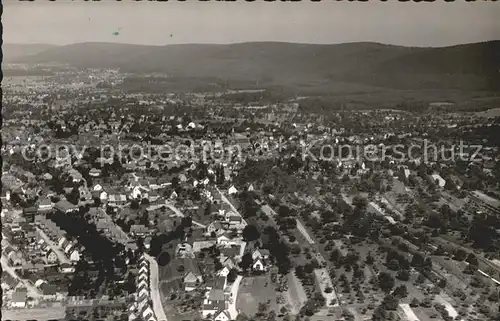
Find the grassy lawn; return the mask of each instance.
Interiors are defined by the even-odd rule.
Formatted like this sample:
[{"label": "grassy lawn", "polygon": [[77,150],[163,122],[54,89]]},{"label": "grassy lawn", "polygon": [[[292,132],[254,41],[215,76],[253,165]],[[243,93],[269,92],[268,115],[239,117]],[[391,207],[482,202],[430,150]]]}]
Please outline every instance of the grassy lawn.
[{"label": "grassy lawn", "polygon": [[269,303],[269,311],[273,310],[279,314],[280,305],[275,301],[280,292],[275,292],[275,286],[271,281],[269,275],[261,275],[263,276],[246,277],[242,279],[239,289],[236,305],[237,309],[248,316],[252,316],[256,314],[258,310],[259,303]]}]

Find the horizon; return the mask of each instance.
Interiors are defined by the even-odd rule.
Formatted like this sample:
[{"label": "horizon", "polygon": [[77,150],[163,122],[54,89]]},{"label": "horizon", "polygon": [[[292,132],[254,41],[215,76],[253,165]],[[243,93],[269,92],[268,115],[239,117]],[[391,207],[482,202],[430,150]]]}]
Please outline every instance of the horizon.
[{"label": "horizon", "polygon": [[94,41],[78,42],[66,44],[55,44],[39,42],[37,43],[8,43],[4,42],[4,45],[43,45],[58,47],[62,47],[81,44],[100,44],[123,45],[143,46],[154,47],[176,46],[189,45],[234,45],[258,43],[267,43],[301,45],[328,46],[352,44],[377,44],[385,46],[389,46],[413,48],[442,48],[453,47],[476,44],[481,43],[496,42],[500,41],[500,39],[496,39],[474,42],[460,43],[443,46],[413,46],[394,44],[377,42],[375,41],[359,41],[335,43],[312,43],[298,42],[276,41],[248,41],[228,43],[203,43],[199,42],[195,43],[186,43],[164,44],[151,44],[151,45],[131,43],[114,42]]},{"label": "horizon", "polygon": [[408,47],[446,47],[455,45],[482,42],[500,39],[500,25],[496,22],[500,13],[500,7],[492,2],[471,3],[467,2],[440,3],[387,2],[317,2],[284,3],[278,2],[233,2],[120,2],[103,0],[99,2],[23,2],[6,0],[3,5],[4,44],[49,44],[58,46],[88,42],[119,43],[139,45],[164,46],[172,44],[230,44],[256,42],[275,42],[329,45],[348,43],[369,42]]}]

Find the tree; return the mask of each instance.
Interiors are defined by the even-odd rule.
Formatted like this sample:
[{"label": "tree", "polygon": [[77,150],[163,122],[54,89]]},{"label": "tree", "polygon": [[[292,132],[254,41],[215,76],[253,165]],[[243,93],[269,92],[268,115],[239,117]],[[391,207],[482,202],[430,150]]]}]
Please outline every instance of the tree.
[{"label": "tree", "polygon": [[469,253],[466,259],[466,263],[467,262],[471,265],[478,266],[479,262],[478,264],[478,260],[477,258],[473,253]]},{"label": "tree", "polygon": [[379,286],[384,292],[389,293],[392,289],[394,287],[395,281],[393,277],[389,273],[385,272],[381,272],[378,277],[378,280]]},{"label": "tree", "polygon": [[245,253],[242,258],[241,262],[239,264],[242,269],[246,271],[247,270],[252,266],[253,262],[252,255],[249,253]]},{"label": "tree", "polygon": [[369,252],[366,258],[366,264],[368,265],[372,265],[374,263],[374,259],[371,253],[372,252]]},{"label": "tree", "polygon": [[260,238],[260,233],[257,228],[253,225],[247,225],[243,230],[243,236],[244,240],[248,242],[250,241],[254,241]]},{"label": "tree", "polygon": [[396,287],[394,291],[393,290],[393,295],[399,298],[403,298],[407,297],[408,293],[406,285],[401,285],[397,287]]},{"label": "tree", "polygon": [[397,259],[392,259],[388,264],[388,266],[387,264],[388,269],[395,271],[399,270],[399,267],[400,269],[399,263]]},{"label": "tree", "polygon": [[228,275],[227,277],[227,281],[231,283],[233,283],[236,279],[238,275],[238,271],[234,268],[230,270]]},{"label": "tree", "polygon": [[139,209],[139,202],[135,199],[133,199],[130,204],[130,208],[133,209]]},{"label": "tree", "polygon": [[387,312],[384,307],[383,304],[375,309],[373,314],[372,317],[372,321],[387,321],[388,319]]},{"label": "tree", "polygon": [[170,261],[170,256],[168,252],[162,252],[158,257],[157,261],[160,266],[166,266]]},{"label": "tree", "polygon": [[407,270],[401,270],[397,273],[396,278],[402,281],[408,281],[410,278],[410,272]]},{"label": "tree", "polygon": [[420,301],[416,298],[413,298],[410,304],[411,307],[418,307],[420,305]]},{"label": "tree", "polygon": [[458,248],[455,252],[453,258],[454,260],[461,261],[465,260],[467,257],[467,252],[460,248]]},{"label": "tree", "polygon": [[181,221],[181,226],[184,227],[191,227],[192,225],[192,218],[189,216],[185,216],[187,217],[183,217]]},{"label": "tree", "polygon": [[399,302],[399,300],[394,296],[389,294],[384,297],[382,304],[386,310],[390,310],[394,311],[397,310]]},{"label": "tree", "polygon": [[415,253],[412,258],[411,265],[415,267],[419,267],[423,266],[424,262],[424,257],[419,253]]},{"label": "tree", "polygon": [[423,268],[426,270],[430,271],[432,268],[432,261],[430,257],[427,257],[424,262]]},{"label": "tree", "polygon": [[489,294],[488,300],[492,302],[498,302],[499,298],[499,294],[498,290],[494,289],[493,290],[490,295]]}]

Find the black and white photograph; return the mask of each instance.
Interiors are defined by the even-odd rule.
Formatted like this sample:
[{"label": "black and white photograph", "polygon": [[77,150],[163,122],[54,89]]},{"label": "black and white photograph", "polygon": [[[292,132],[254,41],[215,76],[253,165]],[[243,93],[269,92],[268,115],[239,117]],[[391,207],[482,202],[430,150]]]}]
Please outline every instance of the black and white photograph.
[{"label": "black and white photograph", "polygon": [[1,277],[3,321],[500,321],[500,1],[262,1],[2,0],[2,76]]}]

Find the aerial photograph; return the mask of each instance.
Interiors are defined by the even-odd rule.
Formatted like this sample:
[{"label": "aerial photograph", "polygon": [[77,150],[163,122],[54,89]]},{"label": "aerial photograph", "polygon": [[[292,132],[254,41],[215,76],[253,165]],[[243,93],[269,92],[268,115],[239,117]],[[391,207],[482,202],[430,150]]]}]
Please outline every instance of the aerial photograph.
[{"label": "aerial photograph", "polygon": [[262,1],[28,1],[3,0],[2,84],[1,273],[2,321],[482,321],[500,321],[500,3],[492,1],[421,2],[377,1],[266,2]]}]

